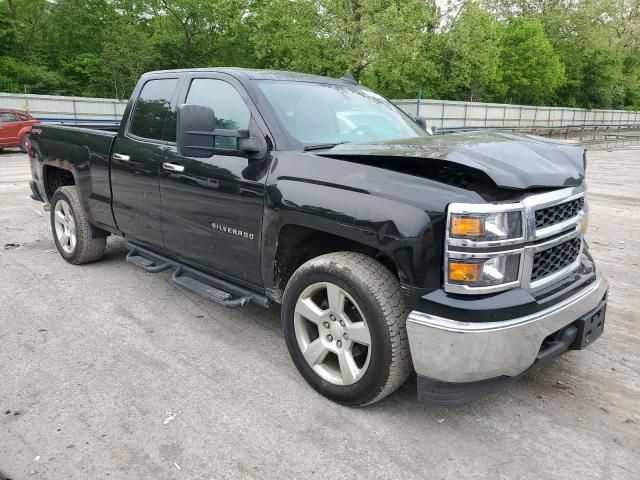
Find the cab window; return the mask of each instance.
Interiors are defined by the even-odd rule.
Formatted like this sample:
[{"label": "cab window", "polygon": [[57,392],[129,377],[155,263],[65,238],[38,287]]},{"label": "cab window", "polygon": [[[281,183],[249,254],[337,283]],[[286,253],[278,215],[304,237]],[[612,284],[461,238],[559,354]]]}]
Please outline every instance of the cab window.
[{"label": "cab window", "polygon": [[175,92],[178,83],[178,79],[173,78],[169,79],[163,79],[151,80],[145,83],[136,102],[132,115],[129,131],[134,135],[147,139],[156,140],[162,140],[165,122],[167,115],[171,113],[171,100]]},{"label": "cab window", "polygon": [[[216,119],[216,128],[236,130],[249,128],[251,114],[249,109],[239,93],[234,86],[222,80],[214,79],[194,79],[191,83],[185,103],[187,104],[208,106],[213,109]],[[216,137],[214,147],[224,149],[237,149],[237,139],[228,137]]]}]

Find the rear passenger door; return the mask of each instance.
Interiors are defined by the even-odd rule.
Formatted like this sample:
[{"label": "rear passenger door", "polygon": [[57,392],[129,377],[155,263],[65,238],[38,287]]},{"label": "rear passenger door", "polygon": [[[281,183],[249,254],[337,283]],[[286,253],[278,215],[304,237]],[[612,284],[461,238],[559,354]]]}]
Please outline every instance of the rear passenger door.
[{"label": "rear passenger door", "polygon": [[131,108],[128,120],[121,128],[112,148],[111,163],[111,172],[113,211],[117,227],[127,236],[134,240],[154,246],[163,247],[159,177],[163,153],[167,143],[165,131],[167,120],[174,107],[181,77],[177,76],[155,78],[151,75],[134,94],[135,102]]}]

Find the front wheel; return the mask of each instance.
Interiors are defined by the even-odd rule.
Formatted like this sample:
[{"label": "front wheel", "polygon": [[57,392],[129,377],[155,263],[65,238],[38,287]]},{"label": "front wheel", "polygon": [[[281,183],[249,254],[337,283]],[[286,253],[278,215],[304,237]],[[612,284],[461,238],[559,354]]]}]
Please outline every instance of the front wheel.
[{"label": "front wheel", "polygon": [[351,252],[337,252],[314,258],[303,265],[293,274],[286,287],[282,307],[282,325],[287,346],[294,363],[307,382],[321,394],[332,400],[346,405],[359,406],[376,402],[393,392],[405,382],[412,370],[409,348],[405,325],[408,311],[404,303],[399,281],[386,267],[368,256]]},{"label": "front wheel", "polygon": [[20,143],[20,149],[23,153],[27,153],[28,151],[29,136],[30,135],[26,134],[25,135],[24,134]]},{"label": "front wheel", "polygon": [[50,217],[53,235],[56,246],[60,254],[67,262],[78,265],[98,260],[103,256],[106,246],[106,233],[91,226],[88,220],[80,201],[80,195],[77,186],[65,186],[57,189],[51,200]]}]

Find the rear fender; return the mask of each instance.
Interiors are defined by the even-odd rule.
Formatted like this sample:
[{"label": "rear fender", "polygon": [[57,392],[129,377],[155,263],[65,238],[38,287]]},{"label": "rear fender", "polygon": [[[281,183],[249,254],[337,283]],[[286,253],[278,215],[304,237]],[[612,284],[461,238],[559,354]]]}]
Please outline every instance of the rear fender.
[{"label": "rear fender", "polygon": [[47,180],[50,170],[53,169],[61,170],[70,173],[73,178],[73,184],[76,185],[78,184],[77,174],[74,167],[68,161],[62,160],[48,160],[40,163],[40,171],[39,175],[45,193],[47,204],[55,192],[50,190],[52,190],[48,184]]}]

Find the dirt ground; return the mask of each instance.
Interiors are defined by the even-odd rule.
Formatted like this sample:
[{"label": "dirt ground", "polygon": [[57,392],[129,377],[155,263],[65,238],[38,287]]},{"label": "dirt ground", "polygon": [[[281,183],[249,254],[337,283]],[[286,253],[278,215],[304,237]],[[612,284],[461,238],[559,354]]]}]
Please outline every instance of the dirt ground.
[{"label": "dirt ground", "polygon": [[14,152],[0,154],[0,470],[13,479],[103,479],[338,478],[640,479],[640,297],[637,286],[640,269],[640,149],[589,152],[588,193],[591,209],[589,244],[601,268],[607,273],[611,287],[605,334],[586,351],[573,352],[526,376],[519,383],[495,395],[459,408],[438,408],[416,402],[412,383],[371,408],[351,409],[332,404],[309,388],[291,363],[280,331],[279,310],[251,306],[236,310],[224,309],[170,284],[169,274],[147,274],[125,263],[125,242],[111,237],[104,261],[81,267],[69,265],[56,253],[43,205],[29,199],[27,156]]}]

